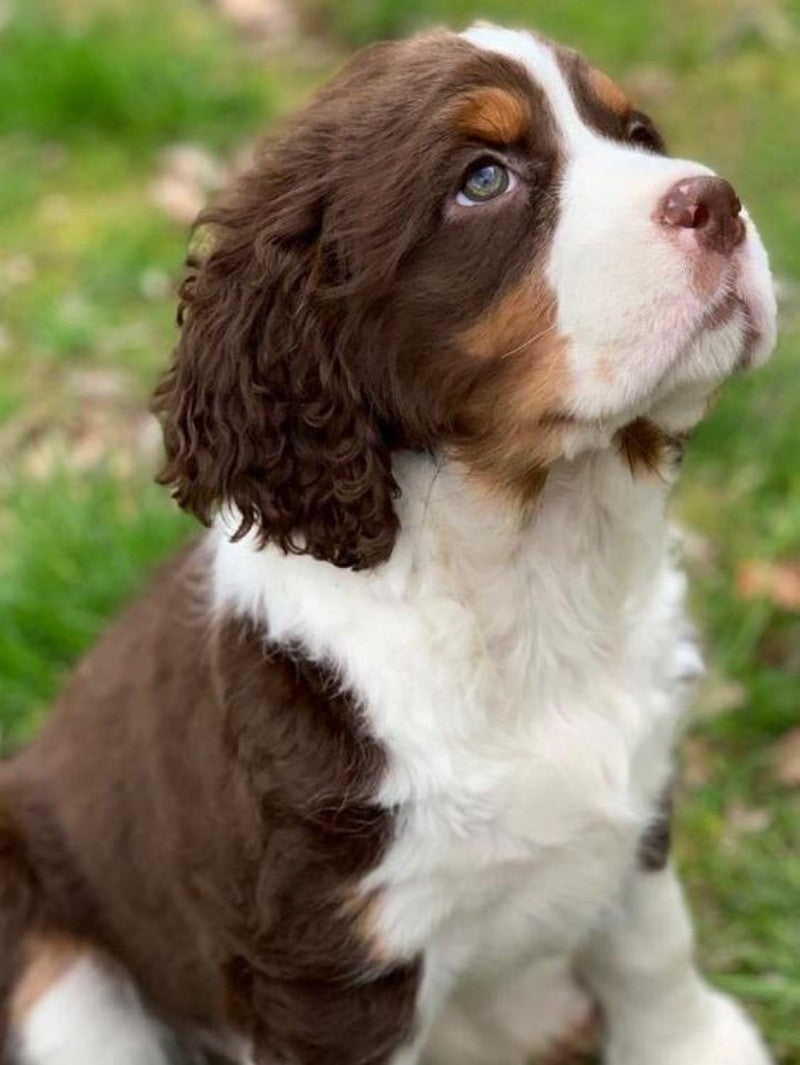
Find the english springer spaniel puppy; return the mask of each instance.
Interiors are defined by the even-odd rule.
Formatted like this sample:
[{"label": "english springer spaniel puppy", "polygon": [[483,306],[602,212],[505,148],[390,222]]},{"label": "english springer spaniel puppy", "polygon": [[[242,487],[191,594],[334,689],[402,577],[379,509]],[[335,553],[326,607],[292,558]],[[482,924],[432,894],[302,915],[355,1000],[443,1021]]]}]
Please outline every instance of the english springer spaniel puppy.
[{"label": "english springer spaniel puppy", "polygon": [[595,1026],[606,1065],[766,1065],[770,1055],[740,1007],[705,983],[694,965],[691,924],[668,853],[668,800],[676,729],[700,666],[664,511],[684,442],[727,374],[763,363],[775,341],[775,310],[766,253],[732,186],[700,164],[667,157],[659,131],[614,82],[574,52],[531,34],[480,25],[459,36],[443,31],[367,49],[344,68],[206,217],[211,241],[181,287],[181,342],[154,399],[167,445],[162,481],[211,531],[175,561],[78,668],[41,736],[0,774],[0,982],[7,1053],[26,1065],[140,1065],[209,1059],[270,1065],[509,1065],[560,1060]]}]

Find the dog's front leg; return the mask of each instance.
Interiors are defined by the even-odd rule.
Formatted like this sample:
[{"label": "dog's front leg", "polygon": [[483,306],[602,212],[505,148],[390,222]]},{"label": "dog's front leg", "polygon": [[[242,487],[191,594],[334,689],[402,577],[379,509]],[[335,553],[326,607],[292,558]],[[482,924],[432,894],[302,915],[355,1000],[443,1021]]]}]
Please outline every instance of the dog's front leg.
[{"label": "dog's front leg", "polygon": [[699,974],[695,964],[692,925],[681,888],[672,866],[654,872],[638,871],[631,879],[623,904],[595,935],[582,961],[582,974],[602,1008],[605,1021],[604,1065],[769,1065],[771,1058],[754,1026],[734,1000],[712,989]]}]

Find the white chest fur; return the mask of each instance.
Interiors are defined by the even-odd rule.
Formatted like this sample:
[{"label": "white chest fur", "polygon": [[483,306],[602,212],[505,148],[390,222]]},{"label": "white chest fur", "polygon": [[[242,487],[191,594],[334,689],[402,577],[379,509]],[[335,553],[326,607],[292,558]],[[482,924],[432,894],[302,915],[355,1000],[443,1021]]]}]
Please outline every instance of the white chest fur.
[{"label": "white chest fur", "polygon": [[552,472],[536,508],[523,524],[466,482],[456,469],[413,455],[398,459],[401,532],[390,562],[370,573],[352,573],[314,560],[227,542],[221,529],[216,534],[215,596],[218,607],[232,607],[263,621],[278,642],[299,644],[313,657],[330,663],[362,704],[369,729],[387,748],[390,764],[380,800],[398,811],[398,834],[382,864],[362,886],[379,900],[377,930],[383,952],[404,957],[441,940],[458,943],[463,955],[536,943],[544,950],[569,948],[609,902],[633,861],[637,840],[668,777],[671,744],[687,678],[700,667],[683,612],[684,579],[670,563],[664,507],[666,488],[657,478],[634,479],[616,456],[608,453],[563,464]]}]

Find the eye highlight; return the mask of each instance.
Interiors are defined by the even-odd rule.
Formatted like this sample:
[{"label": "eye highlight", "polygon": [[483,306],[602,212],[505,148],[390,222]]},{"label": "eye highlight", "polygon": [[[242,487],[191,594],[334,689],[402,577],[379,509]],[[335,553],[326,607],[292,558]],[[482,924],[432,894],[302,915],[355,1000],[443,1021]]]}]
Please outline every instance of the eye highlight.
[{"label": "eye highlight", "polygon": [[508,168],[494,159],[484,159],[471,168],[466,175],[457,196],[457,203],[466,206],[477,206],[497,199],[512,189],[516,183],[516,179]]}]

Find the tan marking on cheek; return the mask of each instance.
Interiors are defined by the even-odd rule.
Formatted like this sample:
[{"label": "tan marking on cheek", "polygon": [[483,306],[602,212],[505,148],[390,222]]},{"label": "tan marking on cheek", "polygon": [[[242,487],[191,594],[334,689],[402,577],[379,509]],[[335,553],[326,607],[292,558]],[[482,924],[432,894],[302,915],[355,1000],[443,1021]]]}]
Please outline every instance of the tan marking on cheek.
[{"label": "tan marking on cheek", "polygon": [[537,274],[527,277],[485,313],[478,322],[472,325],[458,338],[462,347],[468,354],[481,359],[509,359],[521,353],[527,348],[537,348],[554,332],[556,315],[555,298],[543,277]]},{"label": "tan marking on cheek", "polygon": [[557,332],[555,297],[539,273],[528,277],[498,303],[460,338],[467,354],[486,363],[487,374],[471,395],[464,421],[469,428],[468,440],[459,450],[473,473],[496,489],[513,494],[524,503],[530,501],[542,487],[549,465],[562,453],[565,429],[561,417],[567,411],[572,379],[567,357],[568,340]]},{"label": "tan marking on cheek", "polygon": [[67,936],[29,936],[24,949],[24,966],[22,976],[16,986],[11,999],[11,1019],[17,1023],[22,1021],[38,1002],[66,973],[71,966],[84,954],[88,952],[88,948]]},{"label": "tan marking on cheek", "polygon": [[631,102],[622,89],[604,72],[595,68],[590,68],[588,78],[591,90],[604,106],[621,115],[627,114],[631,109]]},{"label": "tan marking on cheek", "polygon": [[458,131],[471,137],[504,145],[513,144],[521,140],[531,125],[530,105],[527,100],[504,89],[488,88],[468,94],[461,99],[456,118]]}]

